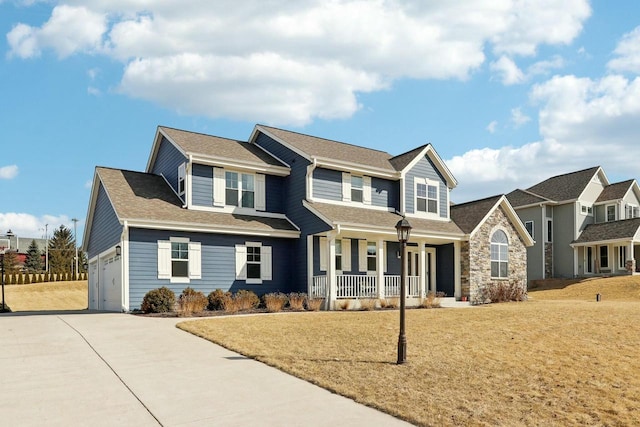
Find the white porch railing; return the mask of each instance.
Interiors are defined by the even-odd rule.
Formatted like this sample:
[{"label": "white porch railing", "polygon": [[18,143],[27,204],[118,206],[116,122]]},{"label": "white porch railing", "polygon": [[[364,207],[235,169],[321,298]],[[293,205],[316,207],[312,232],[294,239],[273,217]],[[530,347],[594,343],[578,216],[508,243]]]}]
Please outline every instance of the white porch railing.
[{"label": "white porch railing", "polygon": [[[385,297],[400,297],[400,283],[401,275],[386,275],[385,278]],[[419,297],[420,293],[420,285],[419,276],[407,276],[407,282],[406,280],[407,290],[407,297]]]},{"label": "white porch railing", "polygon": [[[378,298],[378,289],[377,276],[361,275],[336,275],[336,296],[338,299],[359,298]],[[384,278],[384,293],[385,297],[400,297],[400,275],[386,275]],[[327,275],[313,276],[311,295],[312,298],[323,298],[327,297]],[[420,293],[420,285],[419,276],[407,276],[407,297],[419,297]]]},{"label": "white porch railing", "polygon": [[346,298],[377,298],[377,276],[359,275],[337,275],[336,279],[337,299]]}]

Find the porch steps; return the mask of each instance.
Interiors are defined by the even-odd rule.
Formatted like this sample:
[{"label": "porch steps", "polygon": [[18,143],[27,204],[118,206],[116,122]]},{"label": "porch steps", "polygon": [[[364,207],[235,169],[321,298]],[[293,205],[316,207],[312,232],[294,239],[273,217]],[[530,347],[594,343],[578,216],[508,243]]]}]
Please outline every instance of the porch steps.
[{"label": "porch steps", "polygon": [[445,298],[440,298],[440,306],[443,308],[465,308],[472,307],[470,303],[468,301],[464,302],[462,301],[458,301],[453,297],[443,297]]}]

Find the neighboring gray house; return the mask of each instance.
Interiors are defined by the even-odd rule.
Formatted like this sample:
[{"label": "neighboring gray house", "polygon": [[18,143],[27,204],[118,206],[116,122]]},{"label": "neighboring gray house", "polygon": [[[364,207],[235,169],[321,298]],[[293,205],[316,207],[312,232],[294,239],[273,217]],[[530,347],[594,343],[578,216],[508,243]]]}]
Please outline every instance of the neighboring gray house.
[{"label": "neighboring gray house", "polygon": [[[430,143],[398,156],[379,151],[257,124],[247,142],[162,127],[158,127],[145,173],[100,167],[96,168],[85,229],[83,245],[89,256],[89,308],[126,311],[138,308],[146,291],[166,285],[178,293],[187,286],[207,293],[217,288],[227,290],[250,289],[257,293],[296,291],[327,299],[330,308],[340,299],[383,298],[399,296],[400,271],[399,248],[395,226],[404,214],[413,227],[407,251],[408,295],[414,303],[434,290],[452,297],[470,296],[491,271],[492,258],[477,258],[474,265],[484,262],[481,279],[475,279],[476,269],[463,276],[461,267],[468,264],[469,251],[483,246],[486,253],[496,248],[496,279],[523,280],[506,265],[517,265],[514,248],[534,244],[504,198],[500,199],[489,215],[473,219],[477,224],[469,231],[457,225],[450,209],[450,191],[458,184]],[[465,245],[484,225],[505,212],[509,219],[500,221],[505,233],[487,235],[472,246]]]},{"label": "neighboring gray house", "polygon": [[552,177],[525,190],[519,189],[507,194],[509,200],[535,241],[535,245],[528,249],[527,257],[528,261],[527,272],[529,280],[579,277],[603,274],[623,274],[635,272],[636,259],[639,255],[635,248],[640,242],[640,236],[636,237],[637,227],[633,228],[635,221],[625,221],[639,217],[640,189],[635,180],[610,184],[601,166]]}]

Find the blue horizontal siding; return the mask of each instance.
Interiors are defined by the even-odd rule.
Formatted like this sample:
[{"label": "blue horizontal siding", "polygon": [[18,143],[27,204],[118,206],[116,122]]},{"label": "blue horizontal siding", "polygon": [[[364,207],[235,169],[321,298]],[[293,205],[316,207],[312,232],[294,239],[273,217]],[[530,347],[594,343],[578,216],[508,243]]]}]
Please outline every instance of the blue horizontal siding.
[{"label": "blue horizontal siding", "polygon": [[342,172],[323,168],[316,168],[313,172],[313,197],[327,200],[340,201],[342,200]]},{"label": "blue horizontal siding", "polygon": [[179,165],[187,161],[188,159],[180,153],[176,147],[163,137],[160,143],[155,161],[151,166],[151,173],[159,175],[163,175],[176,192],[178,192],[177,183]]},{"label": "blue horizontal siding", "polygon": [[371,204],[374,206],[391,208],[399,210],[399,194],[400,188],[399,181],[394,181],[373,177],[371,181],[372,194],[371,197]]},{"label": "blue horizontal siding", "polygon": [[88,258],[90,259],[102,252],[116,245],[120,240],[123,228],[119,221],[115,212],[108,198],[102,183],[99,183],[98,192],[91,227],[89,231],[88,247],[86,249]]},{"label": "blue horizontal siding", "polygon": [[448,212],[447,199],[448,189],[445,179],[427,156],[423,156],[417,163],[406,175],[406,187],[405,191],[406,211],[409,213],[415,213],[415,208],[414,204],[415,200],[415,178],[426,178],[438,181],[439,183],[439,216],[443,218],[448,218]]},{"label": "blue horizontal siding", "polygon": [[210,207],[213,206],[213,167],[197,164],[192,164],[192,204],[200,206],[206,206]]},{"label": "blue horizontal siding", "polygon": [[266,207],[266,211],[274,213],[285,213],[285,209],[284,202],[287,197],[287,191],[286,178],[284,177],[269,175],[265,175]]},{"label": "blue horizontal siding", "polygon": [[[173,290],[177,297],[186,286],[202,292],[206,295],[216,289],[235,291],[242,289],[252,290],[259,295],[271,292],[290,292],[299,290],[294,285],[289,255],[294,252],[295,240],[289,239],[265,238],[196,233],[191,233],[131,228],[129,232],[129,287],[130,309],[139,308],[145,294],[150,290],[165,286]],[[170,279],[157,279],[157,240],[170,240],[170,237],[187,237],[193,242],[201,242],[202,279],[192,280],[188,283],[170,283]],[[261,284],[249,285],[243,280],[235,280],[235,244],[245,244],[247,241],[260,242],[265,246],[272,246],[272,260],[273,280],[265,281]]]}]

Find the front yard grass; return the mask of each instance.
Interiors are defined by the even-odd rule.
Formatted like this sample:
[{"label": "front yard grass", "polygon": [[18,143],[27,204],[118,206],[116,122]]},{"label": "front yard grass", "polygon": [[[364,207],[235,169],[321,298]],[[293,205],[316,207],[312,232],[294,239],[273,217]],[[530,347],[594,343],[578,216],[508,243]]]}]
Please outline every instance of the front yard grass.
[{"label": "front yard grass", "polygon": [[16,285],[5,285],[5,299],[8,306],[14,311],[38,311],[61,310],[80,310],[87,309],[88,305],[88,293],[87,289],[88,285],[86,280],[82,281],[54,282],[47,282],[34,284]]},{"label": "front yard grass", "polygon": [[423,425],[635,425],[640,424],[640,358],[636,356],[640,343],[640,302],[604,300],[598,303],[593,301],[534,300],[522,303],[507,303],[464,309],[407,310],[408,364],[396,366],[399,311],[359,312],[327,312],[218,318],[180,323],[178,327],[340,394],[413,423]]}]

